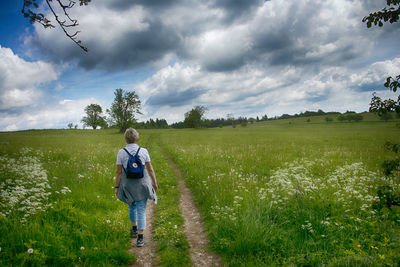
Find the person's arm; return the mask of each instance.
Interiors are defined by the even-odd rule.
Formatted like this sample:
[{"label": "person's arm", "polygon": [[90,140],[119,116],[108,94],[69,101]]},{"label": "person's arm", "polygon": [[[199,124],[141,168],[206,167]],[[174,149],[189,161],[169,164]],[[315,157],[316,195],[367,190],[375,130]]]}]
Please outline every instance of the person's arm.
[{"label": "person's arm", "polygon": [[155,191],[159,190],[158,189],[156,178],[154,170],[150,161],[148,162],[146,162],[146,168],[152,180],[152,185]]},{"label": "person's arm", "polygon": [[116,174],[115,178],[116,176],[115,194],[118,195],[119,188],[121,180],[122,174],[122,165],[117,165]]}]

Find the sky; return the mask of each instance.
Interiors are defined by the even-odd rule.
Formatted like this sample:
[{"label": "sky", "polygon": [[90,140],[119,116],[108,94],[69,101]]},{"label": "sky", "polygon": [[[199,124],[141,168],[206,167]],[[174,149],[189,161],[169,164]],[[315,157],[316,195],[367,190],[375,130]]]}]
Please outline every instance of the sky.
[{"label": "sky", "polygon": [[22,0],[0,0],[0,132],[29,129],[66,128],[70,121],[81,129],[85,106],[94,103],[101,105],[104,111],[111,106],[116,88],[137,92],[142,104],[142,115],[136,115],[139,121],[164,117],[168,123],[183,121],[185,112],[198,105],[207,107],[206,118],[221,118],[231,114],[235,117],[277,116],[321,109],[325,111],[367,111],[373,92],[384,98],[395,96],[383,85],[387,76],[400,74],[400,23],[368,28],[362,21],[363,17],[384,7],[386,0],[298,0],[294,1],[272,0],[95,0],[87,6],[77,5],[70,10],[71,17],[79,20],[78,37],[88,49],[87,54],[65,36],[43,3],[39,8],[57,27],[44,29],[40,24],[31,24],[21,15]]}]

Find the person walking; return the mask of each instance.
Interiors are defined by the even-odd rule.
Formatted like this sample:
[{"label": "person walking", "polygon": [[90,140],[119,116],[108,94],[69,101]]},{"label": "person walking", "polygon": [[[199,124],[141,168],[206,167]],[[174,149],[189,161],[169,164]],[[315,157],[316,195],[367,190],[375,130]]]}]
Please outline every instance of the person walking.
[{"label": "person walking", "polygon": [[[147,149],[141,147],[137,144],[139,140],[139,134],[134,128],[128,128],[125,132],[124,137],[127,144],[125,148],[119,150],[117,156],[117,161],[115,193],[118,199],[128,204],[129,208],[129,218],[132,223],[132,226],[130,230],[131,236],[137,238],[137,246],[141,247],[145,244],[144,232],[146,225],[146,207],[148,199],[153,200],[157,203],[157,197],[156,192],[158,189],[156,177],[154,170],[151,163],[149,154]],[[128,163],[139,170],[142,168],[142,173],[132,175],[130,172],[130,165],[128,169]],[[137,159],[139,160],[132,163],[133,159]]]}]

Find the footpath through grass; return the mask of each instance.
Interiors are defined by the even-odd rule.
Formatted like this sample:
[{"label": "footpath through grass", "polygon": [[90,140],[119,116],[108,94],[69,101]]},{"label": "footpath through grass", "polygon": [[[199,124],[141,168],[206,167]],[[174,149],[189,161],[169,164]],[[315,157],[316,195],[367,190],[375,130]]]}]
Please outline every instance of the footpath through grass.
[{"label": "footpath through grass", "polygon": [[212,247],[232,266],[292,265],[297,266],[347,266],[364,265],[368,266],[397,265],[400,261],[400,211],[399,207],[377,207],[379,186],[390,186],[397,195],[400,191],[399,181],[384,177],[379,166],[384,159],[393,156],[383,148],[386,141],[398,141],[399,130],[394,122],[326,123],[317,124],[265,123],[263,127],[231,128],[171,131],[163,131],[161,137],[169,152],[183,172],[185,177],[205,220]]},{"label": "footpath through grass", "polygon": [[[157,180],[159,185],[158,198],[159,201],[156,207],[156,216],[153,225],[153,232],[154,238],[157,242],[157,251],[159,258],[159,266],[192,266],[189,254],[189,245],[183,230],[183,225],[184,221],[182,217],[179,203],[180,199],[180,194],[178,190],[178,179],[174,173],[172,168],[168,161],[163,155],[158,142],[152,142],[151,148],[152,160],[152,164],[156,169]],[[158,138],[152,138],[153,141]]]}]

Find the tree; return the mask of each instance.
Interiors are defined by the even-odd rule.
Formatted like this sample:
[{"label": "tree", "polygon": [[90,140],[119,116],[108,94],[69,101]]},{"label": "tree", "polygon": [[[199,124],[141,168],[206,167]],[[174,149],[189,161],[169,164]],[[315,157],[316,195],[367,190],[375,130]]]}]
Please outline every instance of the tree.
[{"label": "tree", "polygon": [[124,132],[128,128],[132,126],[136,121],[135,117],[135,113],[142,114],[140,111],[141,107],[141,102],[138,96],[135,91],[129,92],[120,88],[116,89],[114,93],[115,97],[110,109],[108,111],[110,118],[111,122],[117,126],[120,130],[120,132]]},{"label": "tree", "polygon": [[[372,24],[377,25],[381,28],[384,24],[383,22],[395,23],[399,21],[400,17],[400,0],[387,0],[387,7],[385,7],[379,11],[369,14],[369,16],[364,17],[362,21],[366,23],[368,28],[372,27]],[[394,111],[400,115],[400,94],[397,101],[390,99],[382,101],[379,97],[377,97],[374,92],[371,102],[370,107],[370,111],[377,112],[380,116],[385,113],[385,109],[388,112]],[[390,76],[386,78],[386,82],[384,84],[385,87],[394,92],[400,87],[400,74],[394,78]]]},{"label": "tree", "polygon": [[186,128],[199,128],[201,125],[201,121],[207,109],[206,107],[202,106],[195,106],[193,109],[185,113],[184,126]]},{"label": "tree", "polygon": [[[75,27],[79,25],[77,20],[70,17],[69,10],[75,6],[76,1],[70,0],[66,0],[67,4],[63,3],[62,0],[44,0],[54,17],[57,23],[61,28],[66,36],[70,39],[83,50],[87,53],[88,49],[82,45],[80,40],[77,39],[77,36],[80,31],[71,32],[67,30]],[[23,7],[21,11],[24,17],[29,19],[32,24],[36,22],[40,24],[45,28],[53,28],[55,27],[47,17],[43,14],[36,11],[39,7],[38,0],[23,0]],[[79,5],[82,6],[87,5],[92,0],[79,0]],[[56,11],[57,8],[61,8],[62,12],[58,13]]]},{"label": "tree", "polygon": [[[387,7],[385,7],[380,11],[373,13],[363,18],[363,22],[367,22],[367,27],[370,28],[373,24],[382,27],[384,22],[394,23],[399,21],[400,9],[400,0],[387,0]],[[393,111],[400,115],[400,94],[398,97],[397,101],[391,99],[383,100],[374,94],[370,104],[370,111],[377,112],[383,119]],[[400,175],[400,145],[388,142],[384,147],[388,150],[393,152],[397,155],[391,159],[385,161],[382,165],[386,176],[399,179]],[[392,205],[400,206],[400,193],[394,189],[391,185],[383,185],[378,190],[379,203],[375,204],[379,208],[385,206],[390,209]],[[396,77],[387,77],[384,86],[395,93],[400,85],[399,83],[400,75]]]},{"label": "tree", "polygon": [[234,117],[233,114],[229,113],[228,115],[227,113],[227,121],[231,123],[233,128],[236,128],[236,122]]},{"label": "tree", "polygon": [[86,105],[85,112],[87,116],[83,117],[81,121],[85,126],[89,126],[93,128],[94,130],[99,126],[104,127],[106,124],[105,119],[102,115],[102,109],[100,105],[96,104],[91,104],[87,106]]},{"label": "tree", "polygon": [[73,127],[73,123],[71,122],[69,123],[67,124],[69,125],[67,125],[69,129],[72,129]]}]

